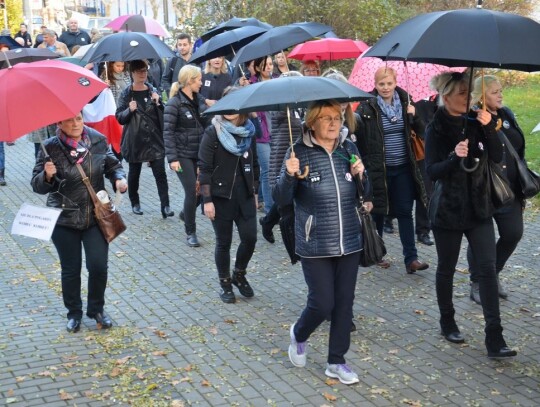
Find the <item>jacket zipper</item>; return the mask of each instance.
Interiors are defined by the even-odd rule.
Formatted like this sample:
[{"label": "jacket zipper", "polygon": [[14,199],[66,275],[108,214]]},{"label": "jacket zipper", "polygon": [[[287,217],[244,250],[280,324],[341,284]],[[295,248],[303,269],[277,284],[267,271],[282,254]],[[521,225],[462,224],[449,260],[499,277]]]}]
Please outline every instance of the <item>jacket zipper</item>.
[{"label": "jacket zipper", "polygon": [[382,128],[379,120],[380,120],[377,107],[373,105],[377,123],[377,127],[379,128],[382,140],[383,158],[383,167],[385,191],[385,214],[388,215],[389,211],[389,198],[387,180],[387,176],[385,158],[384,132]]},{"label": "jacket zipper", "polygon": [[[92,185],[91,179],[92,169],[92,158],[89,151],[88,155],[89,159],[89,174],[87,175],[89,182],[90,185]],[[87,214],[86,218],[87,220],[87,224],[86,228],[88,228],[90,224],[90,202],[88,202],[87,207]],[[88,194],[89,198],[91,201],[90,193],[89,195]],[[82,167],[82,162],[81,165]]]},{"label": "jacket zipper", "polygon": [[240,157],[238,157],[237,160],[236,167],[235,165],[233,180],[230,191],[229,199],[232,199],[232,194],[235,183],[236,177],[237,168],[239,163]]},{"label": "jacket zipper", "polygon": [[339,231],[340,233],[340,245],[341,255],[345,254],[344,253],[343,236],[343,226],[342,215],[341,202],[339,190],[339,184],[335,170],[332,154],[327,152],[327,153],[329,157],[335,184],[336,189],[336,193],[338,204]]}]

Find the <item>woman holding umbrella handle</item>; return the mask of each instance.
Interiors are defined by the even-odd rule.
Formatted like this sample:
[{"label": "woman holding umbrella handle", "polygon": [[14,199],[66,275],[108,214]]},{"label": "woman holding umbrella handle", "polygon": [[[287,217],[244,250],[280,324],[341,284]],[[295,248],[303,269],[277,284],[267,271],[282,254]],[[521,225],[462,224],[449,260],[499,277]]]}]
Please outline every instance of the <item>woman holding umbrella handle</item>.
[{"label": "woman holding umbrella handle", "polygon": [[[442,335],[450,342],[462,344],[465,340],[454,319],[455,311],[453,304],[453,279],[463,236],[467,238],[478,265],[477,273],[485,322],[485,343],[489,358],[500,359],[515,356],[516,352],[508,347],[503,337],[495,269],[495,236],[493,224],[493,207],[485,187],[488,183],[487,171],[480,171],[488,165],[488,160],[498,163],[503,159],[503,149],[489,112],[479,110],[477,118],[468,123],[467,139],[463,140],[464,121],[468,119],[468,78],[465,74],[445,72],[432,79],[432,88],[439,92],[439,107],[426,132],[426,172],[435,183],[428,212],[434,234],[438,259],[436,275],[436,289]],[[479,171],[467,172],[460,167],[460,158],[469,155],[479,159]]]}]

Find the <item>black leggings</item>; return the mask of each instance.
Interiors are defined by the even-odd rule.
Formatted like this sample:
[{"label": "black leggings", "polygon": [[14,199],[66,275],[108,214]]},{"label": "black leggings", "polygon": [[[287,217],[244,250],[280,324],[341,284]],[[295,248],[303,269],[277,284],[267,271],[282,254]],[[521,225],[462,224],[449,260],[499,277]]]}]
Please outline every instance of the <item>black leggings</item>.
[{"label": "black leggings", "polygon": [[183,171],[177,173],[179,179],[184,189],[184,203],[183,210],[186,234],[190,235],[196,232],[196,210],[198,203],[196,192],[197,168],[197,160],[189,158],[180,158],[179,160],[182,170]]},{"label": "black leggings", "polygon": [[[495,269],[498,274],[501,271],[517,246],[522,237],[524,228],[523,223],[523,211],[521,201],[515,200],[512,204],[497,211],[493,216],[498,228],[499,238],[496,244],[496,258]],[[471,281],[478,282],[477,272],[478,268],[470,246],[467,251],[467,256]]]},{"label": "black leggings", "polygon": [[486,330],[500,327],[501,323],[499,307],[498,290],[495,275],[495,239],[492,219],[490,218],[479,223],[474,227],[465,231],[444,229],[433,226],[432,230],[435,238],[438,260],[436,275],[436,291],[441,317],[453,316],[455,311],[453,305],[453,278],[460,251],[462,238],[465,234],[478,266],[478,279],[484,317],[486,324]]},{"label": "black leggings", "polygon": [[[165,166],[164,157],[150,162],[151,167],[156,183],[161,205],[161,207],[169,206],[169,199],[167,178],[165,170]],[[128,184],[128,194],[132,206],[140,203],[140,199],[138,191],[139,189],[140,175],[143,163],[129,163]]]}]

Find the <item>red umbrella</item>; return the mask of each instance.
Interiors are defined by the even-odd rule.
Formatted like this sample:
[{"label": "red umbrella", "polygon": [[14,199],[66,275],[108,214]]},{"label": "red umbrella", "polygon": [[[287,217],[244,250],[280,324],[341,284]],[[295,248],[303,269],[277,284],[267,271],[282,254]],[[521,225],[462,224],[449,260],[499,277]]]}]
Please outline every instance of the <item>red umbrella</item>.
[{"label": "red umbrella", "polygon": [[374,75],[377,69],[381,67],[386,66],[393,68],[396,72],[397,76],[397,84],[408,92],[414,101],[420,100],[430,96],[435,93],[429,86],[430,79],[434,76],[442,72],[451,71],[463,72],[466,68],[451,68],[436,64],[408,62],[405,65],[403,61],[384,61],[375,57],[359,57],[356,62],[349,78],[349,83],[365,91],[370,91],[375,88],[374,79]]},{"label": "red umbrella", "polygon": [[352,58],[356,58],[369,48],[369,46],[363,42],[358,40],[334,38],[325,38],[320,40],[308,41],[298,45],[289,53],[288,58],[296,59],[301,61],[310,60],[336,60]]},{"label": "red umbrella", "polygon": [[75,116],[95,96],[108,86],[90,71],[73,64],[56,60],[47,60],[28,63],[21,63],[9,68],[0,70],[0,141],[13,141],[29,132],[53,123]]},{"label": "red umbrella", "polygon": [[167,38],[171,36],[167,30],[157,21],[151,18],[138,14],[133,15],[123,15],[116,18],[106,25],[104,26],[116,31],[122,31],[141,32]]}]

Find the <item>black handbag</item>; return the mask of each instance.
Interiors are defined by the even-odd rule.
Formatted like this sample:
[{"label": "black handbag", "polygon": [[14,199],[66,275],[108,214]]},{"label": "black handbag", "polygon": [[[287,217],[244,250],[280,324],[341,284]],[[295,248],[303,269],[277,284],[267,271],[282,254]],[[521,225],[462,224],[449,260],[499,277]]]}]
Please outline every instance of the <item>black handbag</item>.
[{"label": "black handbag", "polygon": [[515,200],[515,196],[506,178],[503,173],[502,166],[488,159],[487,170],[488,184],[490,188],[491,200],[495,209],[501,208],[509,204]]},{"label": "black handbag", "polygon": [[518,176],[523,196],[527,199],[536,196],[540,191],[540,175],[533,171],[529,169],[525,161],[520,158],[517,153],[515,149],[504,134],[500,133],[501,138],[504,142],[509,152],[514,159],[515,160],[518,173]]}]

